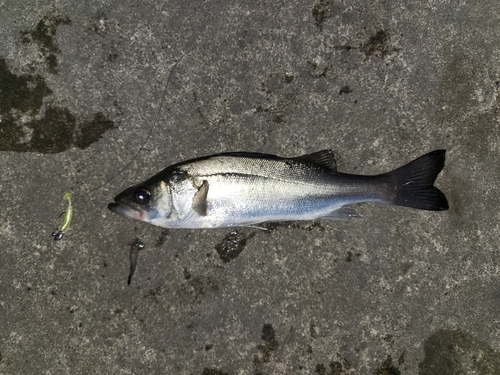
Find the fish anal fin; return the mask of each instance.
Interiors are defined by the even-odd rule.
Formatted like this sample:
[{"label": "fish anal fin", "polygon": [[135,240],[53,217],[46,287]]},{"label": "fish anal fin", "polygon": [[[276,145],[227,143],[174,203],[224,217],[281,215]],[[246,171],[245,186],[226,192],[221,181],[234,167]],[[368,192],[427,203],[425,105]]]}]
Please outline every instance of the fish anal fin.
[{"label": "fish anal fin", "polygon": [[340,208],[335,210],[324,216],[318,218],[318,219],[323,220],[339,220],[337,221],[346,220],[350,220],[350,219],[362,217],[362,215],[358,214],[354,209],[346,207],[342,207]]},{"label": "fish anal fin", "polygon": [[207,197],[209,189],[209,185],[207,180],[204,180],[202,184],[198,190],[195,194],[193,198],[192,207],[195,212],[202,216],[206,216],[207,214]]},{"label": "fish anal fin", "polygon": [[317,152],[296,157],[292,158],[294,160],[312,164],[320,166],[337,172],[337,166],[335,158],[332,150],[323,150]]}]

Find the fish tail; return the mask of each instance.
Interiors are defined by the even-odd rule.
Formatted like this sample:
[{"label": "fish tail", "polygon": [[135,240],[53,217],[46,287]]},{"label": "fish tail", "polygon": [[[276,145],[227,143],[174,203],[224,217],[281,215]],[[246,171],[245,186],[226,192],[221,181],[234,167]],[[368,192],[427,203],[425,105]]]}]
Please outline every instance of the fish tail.
[{"label": "fish tail", "polygon": [[435,180],[445,165],[445,150],[435,150],[418,158],[411,162],[387,174],[395,183],[395,194],[391,203],[397,205],[426,210],[444,211],[449,208],[448,202],[444,193],[434,186]]}]

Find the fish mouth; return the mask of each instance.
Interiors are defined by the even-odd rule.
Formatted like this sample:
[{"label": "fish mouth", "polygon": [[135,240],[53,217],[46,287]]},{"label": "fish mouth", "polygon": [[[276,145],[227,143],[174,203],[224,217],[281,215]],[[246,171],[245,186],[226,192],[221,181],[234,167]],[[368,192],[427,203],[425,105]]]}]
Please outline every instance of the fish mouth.
[{"label": "fish mouth", "polygon": [[108,205],[108,209],[113,212],[125,217],[138,220],[142,220],[142,215],[140,212],[133,210],[129,208],[126,208],[122,206],[118,203],[109,203]]}]

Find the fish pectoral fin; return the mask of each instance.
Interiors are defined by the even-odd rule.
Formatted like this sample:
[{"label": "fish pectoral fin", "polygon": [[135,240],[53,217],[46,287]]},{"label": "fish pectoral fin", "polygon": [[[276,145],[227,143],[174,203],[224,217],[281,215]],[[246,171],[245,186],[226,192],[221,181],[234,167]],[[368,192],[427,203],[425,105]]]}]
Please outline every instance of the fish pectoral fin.
[{"label": "fish pectoral fin", "polygon": [[204,180],[201,186],[195,194],[193,198],[192,207],[193,210],[197,213],[202,216],[206,216],[207,214],[207,198],[209,187],[208,181]]},{"label": "fish pectoral fin", "polygon": [[350,219],[362,217],[362,215],[358,214],[354,209],[345,207],[341,207],[341,208],[335,210],[324,216],[318,218],[318,219],[323,220],[350,220]]},{"label": "fish pectoral fin", "polygon": [[296,157],[292,158],[294,160],[312,164],[324,167],[336,172],[337,170],[337,166],[335,158],[332,150],[323,150],[317,152]]}]

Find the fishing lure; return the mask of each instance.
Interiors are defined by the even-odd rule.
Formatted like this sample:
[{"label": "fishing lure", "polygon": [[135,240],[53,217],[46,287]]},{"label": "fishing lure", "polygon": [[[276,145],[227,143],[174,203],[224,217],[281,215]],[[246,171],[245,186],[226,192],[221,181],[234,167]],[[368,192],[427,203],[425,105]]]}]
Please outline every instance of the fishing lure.
[{"label": "fishing lure", "polygon": [[64,234],[68,229],[70,225],[71,221],[73,217],[73,208],[71,200],[72,193],[71,192],[67,192],[63,195],[63,199],[68,201],[68,206],[64,212],[63,213],[63,218],[62,222],[57,231],[53,232],[52,236],[53,236],[56,241],[60,240],[63,238]]}]

